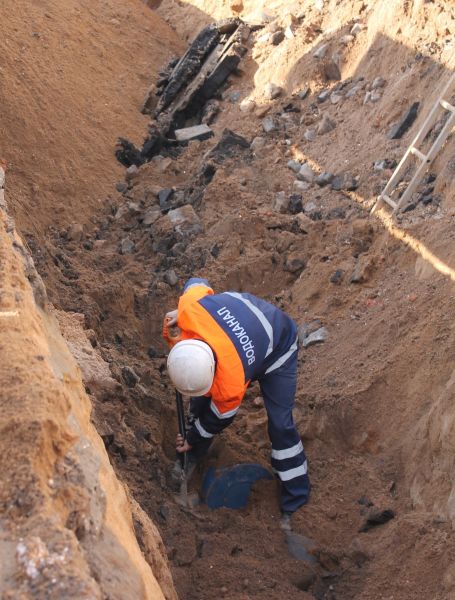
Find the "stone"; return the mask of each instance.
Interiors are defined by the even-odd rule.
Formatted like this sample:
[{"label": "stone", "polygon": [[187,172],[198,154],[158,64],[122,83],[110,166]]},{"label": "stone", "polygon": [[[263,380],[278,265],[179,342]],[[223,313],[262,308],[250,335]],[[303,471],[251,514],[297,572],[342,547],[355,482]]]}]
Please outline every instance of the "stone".
[{"label": "stone", "polygon": [[387,169],[394,169],[397,165],[397,161],[393,159],[384,159],[380,160],[374,161],[373,168],[376,171],[383,171]]},{"label": "stone", "polygon": [[156,358],[160,356],[160,354],[156,349],[156,348],[152,346],[149,346],[148,350],[147,348],[147,354],[149,358]]},{"label": "stone", "polygon": [[369,512],[365,522],[359,530],[359,532],[366,532],[375,527],[382,525],[395,518],[395,513],[393,510],[389,509],[382,510],[374,508],[371,508]]},{"label": "stone", "polygon": [[338,269],[332,274],[330,278],[330,282],[336,285],[340,285],[342,281],[344,272],[342,270]]},{"label": "stone", "polygon": [[356,36],[366,27],[360,23],[355,23],[351,29],[350,34],[354,36]]},{"label": "stone", "polygon": [[358,179],[353,176],[349,174],[341,174],[343,175],[338,175],[334,177],[332,181],[331,186],[334,191],[353,191],[358,188],[359,183]]},{"label": "stone", "polygon": [[126,366],[122,368],[122,377],[125,383],[129,388],[133,388],[140,380],[140,378],[131,367],[127,366]]},{"label": "stone", "polygon": [[234,12],[239,13],[243,11],[244,10],[243,1],[241,0],[231,0],[230,5],[230,9]]},{"label": "stone", "polygon": [[69,226],[67,230],[66,235],[67,240],[72,241],[79,242],[83,239],[84,235],[84,230],[82,225],[77,223],[74,223]]},{"label": "stone", "polygon": [[343,95],[337,92],[333,92],[330,96],[330,99],[331,103],[335,105],[340,103],[343,99]]},{"label": "stone", "polygon": [[128,212],[133,216],[138,216],[136,215],[140,214],[141,210],[139,203],[135,202],[128,202],[127,205]]},{"label": "stone", "polygon": [[347,91],[345,97],[348,99],[356,95],[363,87],[363,83],[357,83],[357,84]]},{"label": "stone", "polygon": [[201,222],[193,207],[190,205],[186,205],[169,211],[167,217],[177,232],[182,234],[193,235],[203,231],[203,227]]},{"label": "stone", "polygon": [[308,129],[304,134],[304,139],[311,142],[315,140],[317,136],[317,131],[314,129]]},{"label": "stone", "polygon": [[117,192],[122,193],[126,192],[128,188],[127,184],[123,182],[118,182],[115,184],[115,188]]},{"label": "stone", "polygon": [[386,83],[386,80],[381,77],[378,77],[374,79],[371,85],[371,89],[374,90],[385,87]]},{"label": "stone", "polygon": [[303,192],[308,190],[311,188],[311,184],[305,181],[295,180],[293,183],[293,190],[297,192]]},{"label": "stone", "polygon": [[259,108],[255,111],[255,115],[259,118],[263,118],[270,111],[271,107],[270,105],[265,105],[258,107]]},{"label": "stone", "polygon": [[161,212],[159,208],[157,207],[152,207],[145,211],[144,215],[142,219],[142,224],[146,226],[149,226],[153,224],[161,216]]},{"label": "stone", "polygon": [[286,39],[294,39],[295,37],[295,35],[293,27],[289,25],[285,28],[284,33]]},{"label": "stone", "polygon": [[264,137],[256,136],[251,143],[250,148],[255,152],[262,149],[266,144],[266,140]]},{"label": "stone", "polygon": [[315,178],[315,174],[313,170],[308,163],[304,163],[301,167],[299,173],[297,174],[297,178],[302,181],[305,181],[311,184],[314,180]]},{"label": "stone", "polygon": [[281,87],[275,84],[270,82],[265,86],[264,93],[264,97],[269,100],[273,100],[277,98],[282,94],[283,90]]},{"label": "stone", "polygon": [[329,172],[324,171],[319,175],[318,176],[315,181],[318,186],[323,187],[329,185],[332,181],[334,177],[334,174]]},{"label": "stone", "polygon": [[324,327],[319,328],[319,329],[305,337],[302,343],[304,348],[307,348],[311,346],[319,343],[323,343],[327,340],[328,336],[328,330]]},{"label": "stone", "polygon": [[311,90],[309,85],[305,85],[297,94],[300,99],[303,100],[308,96]]},{"label": "stone", "polygon": [[253,99],[245,98],[240,102],[239,107],[242,112],[244,112],[248,113],[253,112],[256,107],[256,103]]},{"label": "stone", "polygon": [[284,214],[284,213],[288,212],[289,206],[289,198],[285,192],[281,191],[276,194],[272,202],[272,209],[277,212]]},{"label": "stone", "polygon": [[174,189],[172,188],[165,188],[161,190],[160,191],[158,195],[160,209],[164,212],[169,210],[172,206],[171,199],[174,194]]},{"label": "stone", "polygon": [[365,94],[363,102],[364,106],[366,104],[370,101],[371,97],[371,92],[369,91],[368,90]]},{"label": "stone", "polygon": [[323,90],[323,91],[319,93],[317,97],[317,101],[320,103],[324,103],[330,96],[331,92],[330,90]]},{"label": "stone", "polygon": [[265,133],[270,133],[276,130],[277,128],[276,124],[273,118],[274,117],[266,117],[262,122],[262,126]]},{"label": "stone", "polygon": [[417,117],[420,102],[414,102],[399,122],[395,125],[392,128],[389,132],[388,137],[390,139],[400,139],[413,124]]},{"label": "stone", "polygon": [[350,278],[350,283],[360,284],[362,283],[366,283],[370,278],[374,267],[374,263],[372,259],[365,255],[361,255],[358,259],[354,270]]},{"label": "stone", "polygon": [[322,59],[326,56],[329,46],[329,44],[323,44],[313,53],[313,57],[318,59]]},{"label": "stone", "polygon": [[341,43],[346,46],[350,44],[355,38],[355,36],[350,34],[347,34],[341,38]]},{"label": "stone", "polygon": [[146,93],[140,110],[142,114],[152,114],[156,108],[158,101],[158,97],[156,96],[157,88],[153,83],[148,89]]},{"label": "stone", "polygon": [[325,113],[324,113],[322,118],[318,125],[317,129],[317,133],[320,135],[324,135],[328,133],[336,128],[336,122],[330,119],[330,117]]},{"label": "stone", "polygon": [[316,210],[317,210],[317,205],[313,202],[308,202],[304,207],[304,212],[306,213],[310,213]]},{"label": "stone", "polygon": [[163,279],[169,286],[173,287],[177,285],[178,283],[178,278],[174,270],[170,269],[164,273]]},{"label": "stone", "polygon": [[234,91],[227,93],[227,94],[225,98],[230,102],[234,104],[238,102],[239,101],[241,96],[241,92],[239,91]]},{"label": "stone", "polygon": [[285,270],[291,273],[295,273],[300,272],[304,269],[306,265],[306,261],[304,255],[300,252],[292,252],[288,254],[285,263]]},{"label": "stone", "polygon": [[380,101],[382,97],[383,96],[379,93],[372,92],[370,96],[370,101],[374,103],[376,103]]},{"label": "stone", "polygon": [[300,232],[304,233],[305,234],[309,233],[313,225],[313,221],[307,216],[302,212],[298,212],[296,216],[296,222],[298,226]]},{"label": "stone", "polygon": [[340,207],[334,207],[329,210],[326,216],[327,219],[344,219],[346,216],[346,212],[344,208]]},{"label": "stone", "polygon": [[208,139],[214,135],[213,131],[211,130],[209,126],[204,124],[194,126],[175,130],[175,136],[177,140],[182,143],[188,142],[192,140],[200,140],[202,141]]},{"label": "stone", "polygon": [[326,80],[331,81],[329,80],[340,81],[341,79],[341,72],[339,66],[335,60],[329,60],[324,63],[323,68],[323,73]]},{"label": "stone", "polygon": [[288,201],[288,209],[291,214],[297,214],[303,211],[302,198],[303,197],[299,194],[293,194],[289,196]]},{"label": "stone", "polygon": [[279,30],[272,34],[271,39],[272,44],[276,46],[280,44],[285,38],[285,34],[283,30]]},{"label": "stone", "polygon": [[287,163],[287,167],[293,171],[294,173],[298,173],[300,170],[302,165],[301,164],[299,161],[292,159]]},{"label": "stone", "polygon": [[125,177],[126,181],[130,181],[137,177],[139,174],[139,168],[134,164],[126,168],[126,172]]},{"label": "stone", "polygon": [[120,245],[120,254],[125,255],[131,254],[135,252],[135,245],[133,241],[129,238],[125,238],[121,240]]}]

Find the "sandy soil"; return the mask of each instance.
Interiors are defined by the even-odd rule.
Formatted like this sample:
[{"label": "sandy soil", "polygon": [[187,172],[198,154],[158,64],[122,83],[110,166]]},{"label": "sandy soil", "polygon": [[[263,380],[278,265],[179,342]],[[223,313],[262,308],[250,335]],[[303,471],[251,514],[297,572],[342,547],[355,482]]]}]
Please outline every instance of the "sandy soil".
[{"label": "sandy soil", "polygon": [[[436,201],[404,214],[394,226],[383,216],[369,216],[372,201],[392,172],[374,170],[373,163],[383,158],[399,160],[427,114],[451,68],[455,14],[451,2],[345,2],[295,3],[295,14],[306,16],[293,25],[294,37],[276,46],[260,38],[273,26],[269,25],[250,36],[248,54],[222,101],[222,111],[214,125],[216,139],[192,144],[176,161],[158,160],[142,167],[124,194],[112,194],[114,173],[93,220],[75,240],[60,229],[51,231],[47,242],[53,261],[36,247],[35,260],[54,302],[63,310],[83,314],[88,338],[109,366],[115,385],[94,389],[94,420],[116,469],[138,503],[157,524],[165,541],[179,595],[184,600],[286,598],[343,600],[420,599],[449,600],[455,593],[453,522],[453,395],[455,247],[453,243],[455,148],[452,138],[434,164]],[[204,275],[216,289],[236,288],[264,296],[289,312],[300,325],[318,319],[329,331],[328,341],[301,352],[296,415],[310,461],[313,492],[311,503],[295,516],[295,530],[313,539],[326,576],[314,577],[302,563],[289,557],[278,522],[275,482],[258,484],[246,510],[211,512],[202,505],[186,512],[176,503],[170,487],[175,421],[172,390],[164,372],[164,347],[159,336],[163,311],[174,308],[181,285],[189,275]],[[198,188],[197,174],[226,125],[246,138],[265,137],[265,147],[255,152],[244,151],[220,164],[195,208],[205,230],[194,238],[180,240],[164,216],[148,227],[141,222],[146,211],[157,204],[156,191],[159,187]],[[250,389],[235,424],[218,441],[212,461],[224,464],[253,460],[268,465],[265,410],[252,404],[259,390]],[[314,185],[303,193],[303,203],[316,205],[305,215],[276,214],[271,207],[277,191],[292,192],[294,176],[286,166],[289,159],[306,157],[318,172],[348,173],[360,179],[356,192],[337,192]],[[212,18],[232,14],[230,2],[182,3],[165,0],[157,8],[184,39]],[[324,43],[329,43],[328,57],[338,53],[342,81],[353,78],[347,89],[359,83],[359,93],[336,104],[317,102],[319,92],[338,84],[324,80],[324,68],[312,53]],[[417,121],[401,140],[388,140],[387,132],[413,101],[422,102]],[[242,113],[238,102],[249,97],[276,119],[277,130],[265,135],[257,111]],[[396,518],[367,532],[359,532],[371,509],[393,510]],[[136,88],[123,99],[132,116],[114,134],[124,134],[144,121],[135,114]],[[336,123],[335,129],[308,142],[304,132],[318,125],[325,114]],[[363,102],[367,88],[379,76],[386,80],[377,102]],[[270,81],[285,88],[281,97],[271,102],[264,97],[264,87]],[[280,1],[260,6],[286,25]],[[132,387],[126,386],[123,367],[132,367],[140,380]],[[133,254],[119,254],[119,246],[126,237],[136,244]],[[294,273],[288,268],[293,256],[304,261],[306,267]],[[178,276],[178,286],[168,286],[165,275],[172,268]],[[363,26],[353,39],[343,42],[357,19]],[[292,94],[308,84],[312,91],[303,101]],[[241,16],[250,16],[254,3],[245,1]],[[301,112],[287,113],[282,109],[291,102]],[[360,283],[350,283],[354,270],[362,274]],[[233,102],[230,93],[239,91],[241,99]]]}]

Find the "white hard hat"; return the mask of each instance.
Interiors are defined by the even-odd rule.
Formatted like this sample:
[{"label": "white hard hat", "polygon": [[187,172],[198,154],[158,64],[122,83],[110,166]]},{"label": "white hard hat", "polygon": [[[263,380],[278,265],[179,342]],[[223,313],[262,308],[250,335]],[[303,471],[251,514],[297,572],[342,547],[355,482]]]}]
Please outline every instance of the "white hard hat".
[{"label": "white hard hat", "polygon": [[174,385],[183,395],[192,396],[200,396],[206,394],[212,386],[215,369],[215,362],[214,355],[209,345],[199,340],[192,339],[179,342],[172,348],[168,356],[167,365],[169,375]]}]

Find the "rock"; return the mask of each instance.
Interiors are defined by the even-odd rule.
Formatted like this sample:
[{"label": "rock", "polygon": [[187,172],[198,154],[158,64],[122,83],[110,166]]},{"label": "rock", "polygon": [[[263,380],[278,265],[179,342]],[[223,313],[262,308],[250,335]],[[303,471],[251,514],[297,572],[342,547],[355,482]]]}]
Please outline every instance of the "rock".
[{"label": "rock", "polygon": [[129,238],[125,238],[121,240],[120,245],[120,254],[125,255],[131,254],[135,252],[135,245],[133,241]]},{"label": "rock", "polygon": [[146,93],[140,110],[142,114],[152,114],[156,107],[158,102],[158,98],[156,95],[157,88],[153,83],[148,89]]},{"label": "rock", "polygon": [[271,106],[269,105],[262,105],[264,106],[260,106],[255,112],[255,115],[259,118],[263,118],[270,110]]},{"label": "rock", "polygon": [[371,96],[371,92],[369,91],[368,90],[365,94],[363,102],[364,105],[368,103],[370,100]]},{"label": "rock", "polygon": [[218,162],[222,162],[227,158],[231,158],[234,156],[239,156],[239,152],[243,149],[249,149],[251,144],[243,137],[233,132],[232,130],[225,128],[219,141],[209,153],[209,157],[212,158]]},{"label": "rock", "polygon": [[346,212],[344,208],[340,207],[334,207],[327,212],[326,218],[330,220],[331,219],[344,219],[346,216]]},{"label": "rock", "polygon": [[291,214],[297,214],[301,212],[302,212],[303,208],[302,201],[302,196],[298,194],[291,194],[293,195],[289,196],[288,203],[288,209]]},{"label": "rock", "polygon": [[374,79],[371,85],[371,89],[374,90],[385,87],[386,83],[386,80],[381,77],[378,77]]},{"label": "rock", "polygon": [[366,27],[360,23],[355,23],[351,29],[350,34],[354,36],[356,36]]},{"label": "rock", "polygon": [[337,92],[333,92],[330,96],[330,99],[331,103],[335,105],[339,103],[343,100],[343,95]]},{"label": "rock", "polygon": [[374,263],[372,259],[365,255],[361,255],[358,259],[353,273],[350,278],[350,283],[360,284],[367,282],[370,278],[374,268]]},{"label": "rock", "polygon": [[340,285],[342,281],[343,277],[343,273],[344,274],[342,270],[338,269],[332,274],[330,278],[330,282],[336,285]]},{"label": "rock", "polygon": [[128,186],[123,182],[118,182],[115,184],[115,188],[117,192],[122,193],[126,192],[128,188]]},{"label": "rock", "polygon": [[132,180],[138,176],[139,174],[139,168],[134,164],[133,164],[126,169],[125,178],[128,182]]},{"label": "rock", "polygon": [[277,212],[284,214],[284,213],[288,212],[290,202],[288,197],[285,192],[282,191],[277,193],[272,203],[272,209]]},{"label": "rock", "polygon": [[233,12],[238,13],[242,12],[244,10],[243,1],[241,0],[231,0],[230,4],[230,8]]},{"label": "rock", "polygon": [[169,286],[173,287],[177,285],[178,283],[178,278],[174,270],[170,269],[164,273],[163,279]]},{"label": "rock", "polygon": [[341,38],[341,43],[346,46],[350,44],[355,38],[355,36],[350,34],[347,34]]},{"label": "rock", "polygon": [[172,188],[165,188],[161,190],[160,191],[158,195],[160,209],[164,212],[169,210],[172,206],[171,199],[174,194],[174,189]]},{"label": "rock", "polygon": [[126,366],[122,368],[122,376],[125,383],[128,387],[133,388],[140,380],[140,378],[131,367],[127,366]]},{"label": "rock", "polygon": [[315,178],[315,174],[313,170],[308,163],[304,163],[301,167],[299,173],[297,174],[297,178],[302,181],[305,181],[311,184],[314,180]]},{"label": "rock", "polygon": [[285,38],[285,34],[283,30],[279,30],[272,34],[271,39],[272,44],[276,46],[280,44]]},{"label": "rock", "polygon": [[356,95],[363,87],[363,83],[359,82],[361,83],[358,83],[349,90],[346,93],[345,97],[348,99]]},{"label": "rock", "polygon": [[331,91],[329,90],[324,90],[318,94],[317,99],[318,102],[321,103],[325,102],[329,97],[331,93]]},{"label": "rock", "polygon": [[74,223],[69,226],[67,230],[66,235],[67,240],[71,241],[80,242],[83,238],[84,234],[84,230],[82,225],[80,224]]},{"label": "rock", "polygon": [[304,139],[311,142],[315,140],[317,136],[317,134],[316,130],[312,129],[308,129],[304,134]]},{"label": "rock", "polygon": [[295,38],[295,34],[293,29],[292,26],[287,26],[284,31],[284,34],[285,38],[289,39],[293,39]]},{"label": "rock", "polygon": [[239,101],[241,96],[241,92],[239,91],[234,91],[227,93],[226,98],[228,101],[234,104],[238,102]]},{"label": "rock", "polygon": [[413,124],[417,117],[420,102],[414,102],[403,117],[390,131],[388,135],[388,139],[400,139]]},{"label": "rock", "polygon": [[300,99],[303,100],[307,97],[311,90],[309,85],[305,85],[297,94]]},{"label": "rock", "polygon": [[204,140],[208,139],[214,135],[213,132],[208,125],[204,124],[194,126],[175,130],[175,136],[177,140],[182,143],[188,142],[192,140]]},{"label": "rock", "polygon": [[148,346],[150,347],[147,350],[147,354],[149,357],[150,358],[155,358],[160,356],[160,354],[156,349],[156,348],[152,346]]},{"label": "rock", "polygon": [[323,187],[330,184],[334,178],[334,174],[327,172],[324,171],[317,177],[315,181],[318,186]]},{"label": "rock", "polygon": [[253,99],[245,98],[240,102],[239,107],[242,112],[246,112],[248,113],[253,112],[256,107],[256,103]]},{"label": "rock", "polygon": [[277,98],[282,94],[283,90],[281,87],[275,84],[270,82],[266,86],[264,90],[264,97],[269,100],[273,100]]},{"label": "rock", "polygon": [[[207,101],[203,109],[201,119],[201,123],[204,124],[209,125],[214,122],[215,119],[221,110],[221,105],[219,101],[215,99],[210,99],[212,100]],[[192,141],[196,142],[199,140],[194,140]]]},{"label": "rock", "polygon": [[308,202],[304,207],[304,212],[308,214],[314,212],[316,209],[317,211],[317,205],[313,202]]},{"label": "rock", "polygon": [[201,222],[193,207],[190,205],[186,205],[169,211],[167,217],[178,233],[192,235],[199,233],[203,231],[203,227]]},{"label": "rock", "polygon": [[317,130],[318,135],[323,135],[331,131],[336,128],[336,122],[330,119],[330,117],[325,113],[322,118],[318,125]]},{"label": "rock", "polygon": [[311,184],[305,181],[294,180],[293,185],[293,190],[297,192],[302,192],[306,191],[311,188]]},{"label": "rock", "polygon": [[277,128],[276,124],[273,118],[274,117],[266,117],[262,122],[262,126],[265,132],[266,133],[270,133],[276,130]]},{"label": "rock", "polygon": [[285,270],[291,273],[296,273],[301,271],[306,267],[306,262],[305,258],[301,252],[292,252],[288,254],[285,263]]},{"label": "rock", "polygon": [[254,153],[255,152],[262,149],[266,144],[266,139],[263,137],[258,136],[253,139],[253,140],[250,146]]},{"label": "rock", "polygon": [[334,177],[332,181],[331,186],[334,191],[353,191],[358,188],[359,183],[358,179],[353,176],[349,174],[341,174],[343,175],[338,175]]},{"label": "rock", "polygon": [[313,57],[318,59],[322,59],[325,57],[329,47],[329,44],[324,44],[318,48],[313,54]]},{"label": "rock", "polygon": [[382,97],[383,96],[379,93],[376,93],[372,92],[370,96],[370,101],[374,103],[380,102],[379,101]]},{"label": "rock", "polygon": [[324,326],[314,332],[309,334],[308,336],[304,338],[302,343],[304,348],[307,348],[311,346],[319,343],[323,343],[327,340],[328,336],[328,331]]},{"label": "rock", "polygon": [[140,214],[141,210],[139,203],[135,202],[128,202],[127,205],[128,212],[133,216],[138,216],[136,215]]},{"label": "rock", "polygon": [[145,226],[149,226],[153,224],[161,216],[161,212],[159,208],[157,207],[151,207],[145,212],[143,217],[142,220],[142,224]]},{"label": "rock", "polygon": [[369,512],[365,522],[359,530],[359,532],[366,532],[373,528],[386,523],[395,517],[395,512],[390,509],[383,510],[377,509],[372,508]]},{"label": "rock", "polygon": [[298,212],[296,216],[296,221],[298,225],[299,231],[305,234],[309,233],[313,225],[313,221],[302,212]]},{"label": "rock", "polygon": [[329,81],[331,80],[340,81],[342,76],[341,77],[341,73],[338,63],[333,60],[327,60],[323,65],[323,72],[325,79]]},{"label": "rock", "polygon": [[300,162],[295,160],[291,160],[287,163],[287,167],[293,171],[294,173],[298,173],[300,171],[301,167],[302,166]]},{"label": "rock", "polygon": [[383,171],[387,169],[394,169],[397,165],[397,161],[393,159],[381,159],[383,160],[378,160],[374,162],[373,167],[375,171]]}]

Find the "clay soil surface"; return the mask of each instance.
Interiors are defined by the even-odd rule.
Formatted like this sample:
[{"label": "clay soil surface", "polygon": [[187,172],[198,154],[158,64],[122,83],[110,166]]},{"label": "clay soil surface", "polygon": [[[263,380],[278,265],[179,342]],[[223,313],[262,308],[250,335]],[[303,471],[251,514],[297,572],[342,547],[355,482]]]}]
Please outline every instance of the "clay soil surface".
[{"label": "clay soil surface", "polygon": [[[375,160],[400,159],[451,73],[455,27],[453,2],[357,2],[269,2],[258,12],[250,1],[234,13],[264,25],[248,39],[248,54],[220,100],[222,110],[213,125],[215,138],[190,144],[175,160],[159,158],[141,167],[122,194],[112,191],[126,173],[113,159],[115,138],[122,134],[140,143],[147,121],[139,112],[141,97],[163,64],[183,51],[185,40],[210,20],[233,14],[230,2],[160,2],[157,13],[137,2],[72,3],[50,0],[45,7],[29,7],[26,21],[15,7],[3,46],[1,98],[7,117],[0,120],[2,154],[10,164],[11,205],[57,309],[79,314],[92,347],[103,359],[118,387],[85,382],[93,401],[93,419],[118,474],[161,531],[181,600],[300,598],[304,600],[450,600],[455,594],[453,523],[454,447],[454,314],[455,246],[453,241],[455,146],[451,138],[430,170],[436,175],[432,201],[403,214],[393,226],[383,214],[370,216],[371,205],[393,171],[373,169]],[[233,289],[255,293],[279,305],[300,324],[324,325],[329,332],[326,342],[301,351],[295,415],[308,456],[313,487],[310,504],[294,515],[294,530],[314,540],[320,568],[314,574],[307,565],[290,557],[280,525],[275,481],[258,483],[246,509],[210,511],[202,504],[186,510],[176,502],[171,480],[176,424],[172,390],[165,372],[165,351],[160,332],[164,312],[174,308],[186,277],[205,276],[217,290]],[[255,385],[248,392],[236,421],[217,441],[207,464],[227,465],[245,461],[268,465],[267,417]],[[143,216],[158,203],[157,192],[166,187],[200,192],[194,208],[204,231],[192,236],[178,235],[165,215],[147,226]],[[295,175],[286,164],[292,159],[309,162],[315,171],[351,175],[359,184],[353,192],[312,185],[302,192],[295,189]],[[329,57],[338,53],[343,99],[318,101],[321,90],[334,90],[341,82],[327,79],[314,51],[327,42]],[[238,150],[233,157],[207,156],[227,127],[249,140],[264,138],[264,145]],[[401,140],[390,140],[386,134],[415,100],[421,102],[417,120]],[[278,192],[302,194],[303,209],[296,214],[272,209]],[[383,525],[360,531],[373,513],[389,510],[396,516]],[[275,46],[263,35],[292,24],[293,35]],[[304,133],[317,127],[326,115],[336,127],[309,142]],[[385,79],[376,102],[364,98],[377,77]],[[270,81],[282,87],[281,96],[270,102],[263,93]],[[209,161],[217,171],[209,183],[200,174]],[[266,134],[261,126],[265,116],[275,119],[275,130]],[[247,97],[256,103],[251,113],[240,110],[240,102]],[[132,241],[132,253],[119,253],[123,240]],[[197,472],[190,489],[196,493],[203,473]],[[75,221],[84,227],[76,236],[68,232]],[[303,100],[296,94],[308,84],[311,90]],[[347,38],[356,22],[362,25],[352,39]],[[171,269],[179,282],[169,286]]]}]

